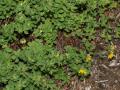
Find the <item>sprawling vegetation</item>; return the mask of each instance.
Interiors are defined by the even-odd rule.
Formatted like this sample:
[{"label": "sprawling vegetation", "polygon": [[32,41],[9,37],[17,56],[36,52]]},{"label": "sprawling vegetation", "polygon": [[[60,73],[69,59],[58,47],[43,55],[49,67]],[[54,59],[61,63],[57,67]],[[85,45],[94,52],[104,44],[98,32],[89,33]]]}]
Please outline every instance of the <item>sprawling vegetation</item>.
[{"label": "sprawling vegetation", "polygon": [[[112,0],[0,0],[0,18],[1,22],[0,31],[0,83],[4,86],[4,90],[61,90],[61,87],[63,85],[69,82],[70,79],[75,75],[82,79],[90,75],[90,72],[93,59],[92,57],[95,55],[95,45],[94,41],[96,38],[96,32],[100,29],[100,38],[103,39],[106,43],[110,43],[113,38],[119,38],[120,34],[119,25],[116,31],[112,32],[112,27],[109,26],[108,21],[109,18],[104,14],[105,10],[109,8],[110,9],[117,7],[117,3]],[[60,50],[61,43],[57,42],[59,32],[63,33],[65,38],[73,37],[79,39],[80,41],[78,45],[74,47],[68,44],[63,44],[62,50]],[[61,86],[58,87],[56,83],[57,80],[61,81]]]}]

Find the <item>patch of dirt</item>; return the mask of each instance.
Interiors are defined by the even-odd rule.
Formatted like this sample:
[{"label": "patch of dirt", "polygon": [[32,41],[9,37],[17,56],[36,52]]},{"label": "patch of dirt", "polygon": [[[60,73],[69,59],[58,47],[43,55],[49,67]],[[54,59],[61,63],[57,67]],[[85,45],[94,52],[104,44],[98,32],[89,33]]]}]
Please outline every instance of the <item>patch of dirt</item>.
[{"label": "patch of dirt", "polygon": [[14,21],[14,16],[10,17],[9,17],[5,19],[0,19],[0,26],[7,24],[9,24],[9,23]]},{"label": "patch of dirt", "polygon": [[[23,37],[19,36],[16,41],[15,41],[10,44],[10,48],[13,48],[11,49],[16,50],[21,49],[21,48],[26,46],[28,42],[30,42],[36,39],[36,37],[34,35],[30,34],[31,35],[26,35]],[[20,43],[21,38],[22,39],[25,39],[26,42],[24,43]]]},{"label": "patch of dirt", "polygon": [[5,84],[0,83],[0,90],[4,90],[3,89],[5,86]]},{"label": "patch of dirt", "polygon": [[71,47],[75,47],[79,49],[82,49],[84,47],[80,44],[81,42],[82,41],[78,38],[74,36],[71,36],[67,37],[63,34],[65,33],[61,31],[59,31],[57,36],[56,45],[57,50],[62,51],[60,52],[64,52],[64,47],[68,45],[73,46]]}]

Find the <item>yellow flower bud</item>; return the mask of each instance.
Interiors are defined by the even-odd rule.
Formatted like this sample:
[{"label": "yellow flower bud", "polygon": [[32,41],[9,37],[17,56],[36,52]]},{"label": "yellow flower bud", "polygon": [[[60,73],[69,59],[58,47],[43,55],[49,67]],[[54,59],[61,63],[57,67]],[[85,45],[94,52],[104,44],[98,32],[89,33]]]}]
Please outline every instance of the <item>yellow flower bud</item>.
[{"label": "yellow flower bud", "polygon": [[90,54],[89,53],[86,57],[86,61],[88,62],[92,60],[92,58]]},{"label": "yellow flower bud", "polygon": [[114,53],[111,51],[108,55],[108,59],[112,59],[114,57]]}]

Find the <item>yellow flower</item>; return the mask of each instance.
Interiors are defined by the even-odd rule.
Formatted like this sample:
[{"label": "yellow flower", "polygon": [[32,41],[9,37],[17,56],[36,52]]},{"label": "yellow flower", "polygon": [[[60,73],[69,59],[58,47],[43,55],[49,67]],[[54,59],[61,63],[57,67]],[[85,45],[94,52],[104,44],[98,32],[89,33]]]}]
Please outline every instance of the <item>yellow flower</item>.
[{"label": "yellow flower", "polygon": [[92,58],[90,54],[89,53],[86,57],[86,61],[88,62],[92,60]]},{"label": "yellow flower", "polygon": [[87,70],[82,68],[79,70],[79,74],[82,75],[87,75]]},{"label": "yellow flower", "polygon": [[112,59],[114,56],[114,54],[112,50],[108,55],[108,59]]}]

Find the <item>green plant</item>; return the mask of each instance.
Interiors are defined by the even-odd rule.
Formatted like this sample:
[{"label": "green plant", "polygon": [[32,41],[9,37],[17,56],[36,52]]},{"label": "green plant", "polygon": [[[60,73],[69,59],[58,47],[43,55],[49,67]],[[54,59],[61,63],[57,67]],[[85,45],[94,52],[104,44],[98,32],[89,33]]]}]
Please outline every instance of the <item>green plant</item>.
[{"label": "green plant", "polygon": [[[104,14],[105,9],[108,5],[108,8],[115,7],[114,3],[117,3],[112,0],[97,0],[0,0],[0,19],[5,22],[0,27],[0,83],[4,85],[4,90],[60,90],[64,84],[68,83],[71,78],[76,75],[82,79],[91,74],[92,60],[86,60],[87,55],[93,59],[92,57],[95,53],[95,47],[92,42],[96,39],[96,28],[101,28],[103,29],[101,33],[101,38],[107,40],[104,42],[108,42],[112,40],[112,35],[109,35],[111,28],[108,28],[108,19]],[[69,45],[63,47],[63,52],[59,51],[55,48],[56,46],[58,36],[57,33],[61,31],[67,35],[65,36],[75,37],[80,39],[80,45],[82,48],[73,47]],[[119,25],[115,34],[115,38],[119,38],[120,35],[119,30]],[[61,85],[57,87],[56,81],[61,80]],[[12,21],[9,20],[7,22],[6,19],[11,17],[15,19]],[[30,35],[34,35],[34,39],[30,40],[31,39]],[[96,19],[96,16],[99,16],[99,20]],[[17,49],[13,49],[17,47]]]}]

